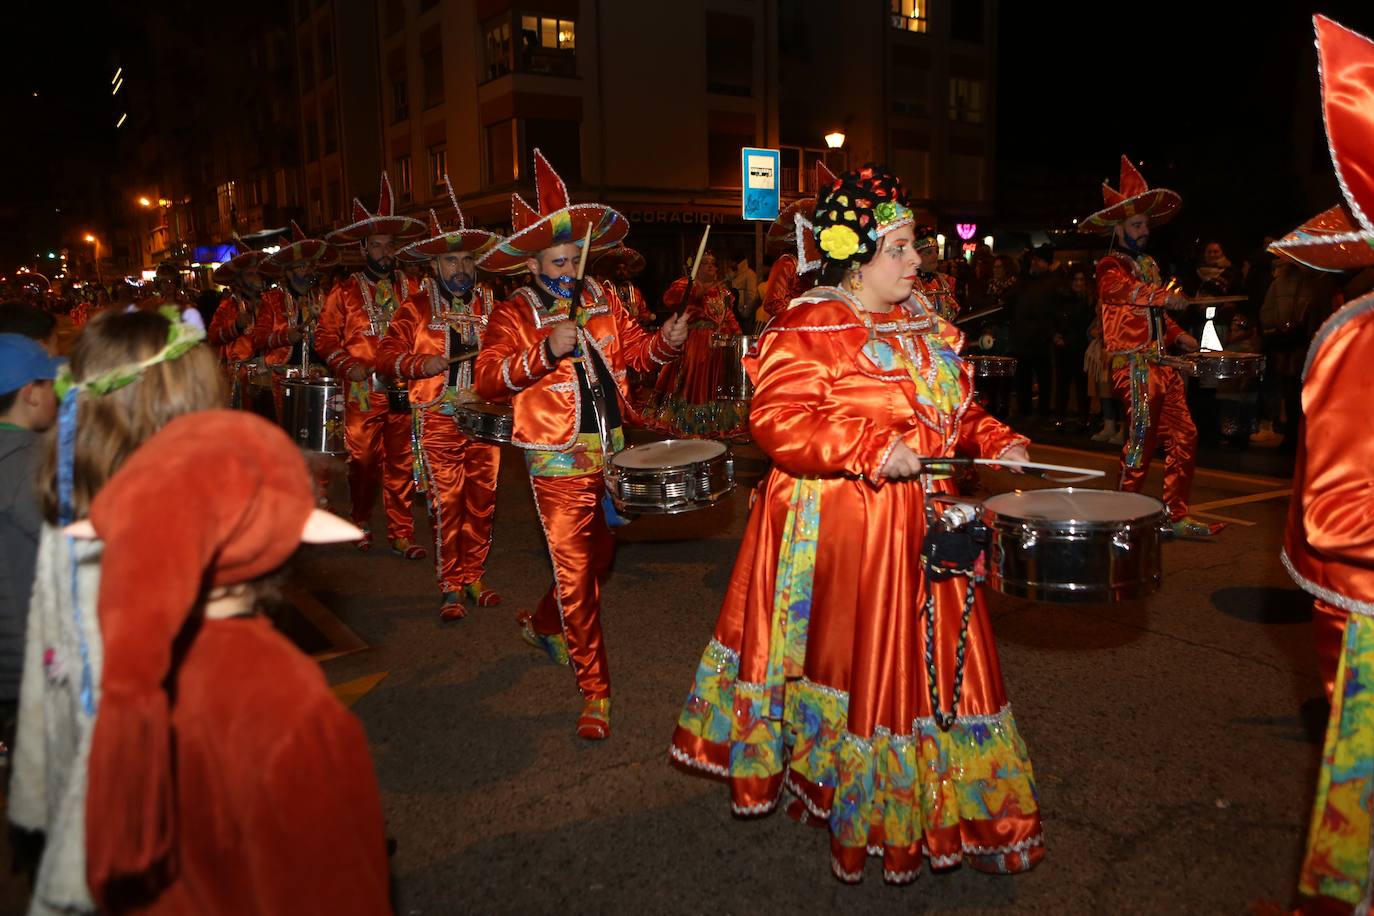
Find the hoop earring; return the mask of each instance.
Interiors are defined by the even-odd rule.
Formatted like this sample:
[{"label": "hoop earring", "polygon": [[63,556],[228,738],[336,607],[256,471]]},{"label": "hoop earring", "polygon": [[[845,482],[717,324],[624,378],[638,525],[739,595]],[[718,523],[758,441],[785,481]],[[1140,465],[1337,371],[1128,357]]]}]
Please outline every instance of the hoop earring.
[{"label": "hoop earring", "polygon": [[852,290],[856,292],[863,290],[862,273],[861,269],[857,269],[850,272],[850,285]]}]

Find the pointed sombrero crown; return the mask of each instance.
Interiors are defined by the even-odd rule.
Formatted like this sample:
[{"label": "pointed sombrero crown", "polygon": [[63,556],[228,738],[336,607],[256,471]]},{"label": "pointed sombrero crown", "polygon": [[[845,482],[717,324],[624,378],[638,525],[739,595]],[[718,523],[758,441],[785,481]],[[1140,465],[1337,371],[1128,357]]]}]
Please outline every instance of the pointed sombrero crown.
[{"label": "pointed sombrero crown", "polygon": [[426,232],[424,223],[411,217],[396,215],[394,194],[387,172],[382,172],[381,177],[377,213],[369,213],[358,199],[353,199],[351,223],[326,235],[326,242],[337,245],[359,242],[372,235],[391,235],[396,242],[413,240]]},{"label": "pointed sombrero crown", "polygon": [[1163,188],[1150,188],[1140,172],[1127,156],[1122,155],[1120,179],[1116,190],[1104,181],[1102,188],[1104,207],[1078,223],[1080,229],[1108,232],[1118,224],[1138,215],[1145,215],[1154,226],[1168,221],[1176,214],[1181,205],[1181,199],[1176,192]]},{"label": "pointed sombrero crown", "polygon": [[411,262],[424,261],[447,253],[466,250],[479,258],[500,239],[498,235],[484,230],[468,227],[449,177],[445,174],[443,180],[453,212],[452,228],[445,229],[436,211],[430,210],[429,236],[409,245],[398,253],[398,257]]}]

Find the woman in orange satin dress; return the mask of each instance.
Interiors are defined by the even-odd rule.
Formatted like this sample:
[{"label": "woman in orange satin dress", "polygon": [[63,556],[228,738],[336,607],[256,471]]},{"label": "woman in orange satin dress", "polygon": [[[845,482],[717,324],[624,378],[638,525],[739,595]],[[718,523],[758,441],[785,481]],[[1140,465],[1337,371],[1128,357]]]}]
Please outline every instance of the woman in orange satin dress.
[{"label": "woman in orange satin dress", "polygon": [[788,814],[828,826],[833,874],[847,882],[861,881],[867,855],[882,856],[884,880],[903,884],[918,877],[923,856],[938,870],[967,861],[980,870],[1009,874],[1031,868],[1044,854],[1032,769],[1007,703],[989,620],[981,596],[963,576],[932,583],[922,570],[921,551],[930,496],[954,491],[950,481],[921,473],[920,456],[972,455],[1024,459],[1026,442],[973,402],[971,371],[957,355],[962,337],[913,289],[918,261],[902,184],[879,166],[848,173],[818,197],[815,230],[825,255],[822,282],[769,324],[750,369],[756,380],[750,432],[775,464],[759,489],[721,613],[674,733],[671,755],[680,766],[728,780],[734,813],[759,816],[775,809],[785,787],[794,797]]},{"label": "woman in orange satin dress", "polygon": [[716,256],[708,251],[703,256],[697,279],[692,283],[690,300],[683,304],[688,282],[686,278],[677,279],[662,296],[664,304],[674,310],[680,309],[688,322],[688,338],[681,358],[663,368],[643,414],[649,424],[676,437],[726,438],[744,433],[749,406],[736,401],[718,398],[716,393],[722,374],[724,355],[732,351],[712,348],[712,339],[716,334],[739,336],[742,332],[734,312],[732,290],[718,278]]}]

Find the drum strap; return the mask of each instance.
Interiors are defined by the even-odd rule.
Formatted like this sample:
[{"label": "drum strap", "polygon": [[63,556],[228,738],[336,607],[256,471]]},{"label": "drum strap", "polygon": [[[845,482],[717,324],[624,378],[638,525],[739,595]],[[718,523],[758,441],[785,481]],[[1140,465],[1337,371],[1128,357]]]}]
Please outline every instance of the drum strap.
[{"label": "drum strap", "polygon": [[[934,720],[942,731],[949,731],[956,721],[964,674],[966,646],[971,613],[975,601],[977,585],[984,580],[986,550],[991,534],[983,523],[976,519],[963,524],[949,524],[928,504],[926,533],[922,544],[921,561],[927,584],[927,593],[923,611],[925,619],[925,660],[930,701]],[[956,653],[956,665],[949,713],[944,712],[941,705],[934,647],[936,607],[934,584],[957,576],[964,577],[966,582]]]}]

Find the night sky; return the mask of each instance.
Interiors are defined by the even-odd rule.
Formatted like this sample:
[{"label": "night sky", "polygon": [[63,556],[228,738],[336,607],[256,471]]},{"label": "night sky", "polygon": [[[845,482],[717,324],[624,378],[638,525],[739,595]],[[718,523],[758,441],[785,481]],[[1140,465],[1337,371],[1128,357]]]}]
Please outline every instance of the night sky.
[{"label": "night sky", "polygon": [[[1374,1],[1256,3],[1125,3],[1016,1],[999,4],[998,175],[999,214],[1008,222],[1028,210],[1023,192],[1028,176],[1043,190],[1031,210],[1058,212],[1064,218],[1084,215],[1100,201],[1097,182],[1109,176],[1115,184],[1119,153],[1144,161],[1149,182],[1173,187],[1184,195],[1184,209],[1171,231],[1180,239],[1219,235],[1232,249],[1255,246],[1265,234],[1279,234],[1334,199],[1312,200],[1334,190],[1334,184],[1316,189],[1295,171],[1293,120],[1305,102],[1308,116],[1317,117],[1317,83],[1310,17],[1317,9],[1366,34],[1374,33]],[[23,0],[8,7],[11,53],[4,56],[0,111],[10,129],[0,149],[4,167],[0,196],[0,268],[9,269],[23,253],[57,244],[60,231],[88,218],[89,202],[71,198],[74,169],[107,169],[114,163],[116,102],[108,92],[119,37],[137,29],[141,2],[71,4]],[[76,162],[54,154],[55,150],[80,151]],[[233,5],[216,8],[232,16]]]}]

